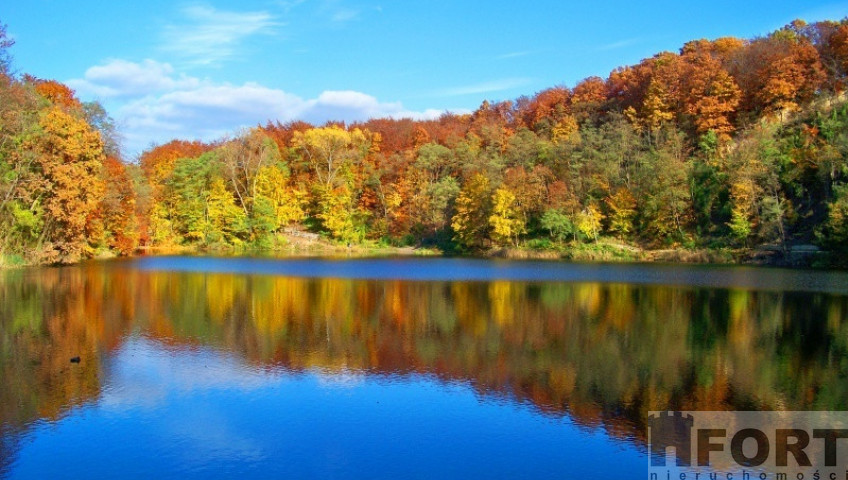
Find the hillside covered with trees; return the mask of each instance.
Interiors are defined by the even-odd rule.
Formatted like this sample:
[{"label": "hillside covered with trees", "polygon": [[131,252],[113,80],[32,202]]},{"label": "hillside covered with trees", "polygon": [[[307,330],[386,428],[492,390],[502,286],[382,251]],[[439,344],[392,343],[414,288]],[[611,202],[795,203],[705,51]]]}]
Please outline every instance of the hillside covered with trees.
[{"label": "hillside covered with trees", "polygon": [[677,53],[662,52],[635,65],[618,68],[604,78],[588,77],[572,87],[558,86],[512,101],[484,103],[470,115],[445,114],[436,120],[375,119],[356,125],[270,122],[211,144],[179,140],[151,148],[132,161],[122,157],[111,120],[98,103],[81,103],[70,89],[59,82],[12,74],[8,50],[12,43],[0,29],[0,253],[6,262],[62,263],[110,252],[129,255],[139,247],[278,248],[287,242],[286,230],[307,230],[343,244],[427,245],[452,253],[475,253],[510,247],[556,251],[607,241],[653,249],[696,248],[744,251],[766,243],[786,253],[790,245],[812,243],[844,259],[848,238],[848,21],[793,24],[766,36],[750,39],[725,38],[687,42]]}]

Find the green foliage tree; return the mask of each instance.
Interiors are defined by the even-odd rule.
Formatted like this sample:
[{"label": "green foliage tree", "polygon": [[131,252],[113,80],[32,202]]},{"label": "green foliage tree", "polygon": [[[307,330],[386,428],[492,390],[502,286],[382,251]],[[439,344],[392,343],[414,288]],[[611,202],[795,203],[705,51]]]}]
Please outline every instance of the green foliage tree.
[{"label": "green foliage tree", "polygon": [[569,237],[573,237],[576,241],[579,230],[570,216],[561,210],[553,209],[546,210],[541,218],[541,224],[542,228],[550,232],[551,237],[562,242]]},{"label": "green foliage tree", "polygon": [[691,208],[690,173],[691,164],[688,160],[687,147],[681,133],[673,130],[665,130],[658,138],[659,145],[649,153],[649,159],[641,170],[641,189],[639,193],[642,225],[642,230],[656,240],[666,242],[682,236],[686,230],[691,219]]},{"label": "green foliage tree", "polygon": [[206,154],[196,158],[185,158],[177,161],[167,183],[166,206],[166,212],[162,212],[179,238],[185,243],[200,242],[206,243],[209,231],[207,203],[212,177],[213,154]]},{"label": "green foliage tree", "polygon": [[848,247],[848,184],[839,184],[834,186],[834,200],[828,204],[828,216],[819,233],[819,237],[822,242],[829,246],[844,250]]}]

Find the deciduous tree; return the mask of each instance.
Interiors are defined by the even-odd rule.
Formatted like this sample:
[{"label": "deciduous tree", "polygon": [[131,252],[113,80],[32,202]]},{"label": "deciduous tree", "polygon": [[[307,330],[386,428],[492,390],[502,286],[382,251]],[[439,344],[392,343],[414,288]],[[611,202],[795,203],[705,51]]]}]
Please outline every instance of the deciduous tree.
[{"label": "deciduous tree", "polygon": [[503,187],[495,190],[492,199],[492,213],[489,217],[489,224],[491,228],[491,235],[493,242],[499,245],[504,245],[508,244],[515,245],[518,237],[526,232],[525,225],[526,221],[523,217],[517,203],[515,195],[509,190]]},{"label": "deciduous tree", "polygon": [[491,210],[491,190],[489,178],[479,173],[474,175],[465,183],[456,200],[456,212],[453,217],[451,225],[454,231],[456,241],[464,247],[470,249],[474,249],[483,247],[488,234],[489,224],[489,218]]}]

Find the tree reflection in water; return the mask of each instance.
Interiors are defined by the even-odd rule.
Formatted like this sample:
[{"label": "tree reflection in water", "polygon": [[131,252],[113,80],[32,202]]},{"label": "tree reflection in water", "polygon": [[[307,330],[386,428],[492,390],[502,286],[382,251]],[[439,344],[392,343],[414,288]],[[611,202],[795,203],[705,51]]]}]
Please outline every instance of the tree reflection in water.
[{"label": "tree reflection in water", "polygon": [[[36,420],[56,420],[71,409],[99,398],[108,370],[108,359],[134,334],[176,348],[204,345],[231,352],[257,367],[379,375],[422,374],[470,384],[482,395],[495,395],[530,404],[547,415],[567,415],[578,424],[602,427],[615,437],[642,444],[647,410],[802,409],[840,410],[848,403],[846,342],[848,338],[848,297],[830,294],[592,283],[472,282],[385,281],[323,278],[315,279],[237,274],[148,272],[106,264],[3,272],[0,277],[0,459],[14,457],[15,438]],[[81,364],[70,364],[69,358],[80,355]]]}]

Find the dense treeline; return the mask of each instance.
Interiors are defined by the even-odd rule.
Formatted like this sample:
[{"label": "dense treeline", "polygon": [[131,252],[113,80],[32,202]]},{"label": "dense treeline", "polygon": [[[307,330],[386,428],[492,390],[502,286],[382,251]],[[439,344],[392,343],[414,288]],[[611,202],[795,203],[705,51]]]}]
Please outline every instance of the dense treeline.
[{"label": "dense treeline", "polygon": [[511,102],[487,103],[469,115],[446,114],[433,121],[377,119],[354,125],[268,124],[212,144],[176,140],[143,152],[137,166],[121,164],[114,149],[109,120],[95,104],[80,104],[63,85],[30,78],[14,79],[4,66],[0,163],[2,251],[41,261],[72,260],[106,248],[125,253],[140,245],[246,246],[272,248],[284,243],[286,228],[305,228],[344,243],[375,242],[428,245],[464,252],[519,245],[536,248],[595,242],[604,237],[651,247],[748,247],[769,242],[784,250],[793,243],[815,243],[835,252],[848,246],[848,106],[844,94],[848,71],[848,19],[807,25],[799,20],[770,35],[749,40],[726,38],[688,42],[678,53],[664,52],[633,66],[616,69],[605,79],[590,76],[572,88],[556,87]]}]

